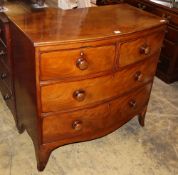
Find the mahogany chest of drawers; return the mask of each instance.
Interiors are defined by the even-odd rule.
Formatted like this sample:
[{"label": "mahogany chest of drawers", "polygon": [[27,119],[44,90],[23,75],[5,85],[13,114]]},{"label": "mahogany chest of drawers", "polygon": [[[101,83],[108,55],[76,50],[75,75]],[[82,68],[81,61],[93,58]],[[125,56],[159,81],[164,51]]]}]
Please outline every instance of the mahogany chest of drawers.
[{"label": "mahogany chest of drawers", "polygon": [[[120,5],[81,9],[63,11],[63,10],[50,8],[21,15],[7,14],[10,21],[10,27],[12,39],[12,43],[14,82],[15,95],[18,120],[18,125],[21,132],[26,129],[34,143],[39,170],[43,170],[45,167],[51,152],[56,148],[66,144],[94,139],[105,135],[115,130],[134,117],[138,116],[140,124],[144,127],[144,120],[153,81],[165,31],[165,21],[153,15],[140,11],[135,8],[125,4]],[[108,14],[100,18],[101,14]]]}]

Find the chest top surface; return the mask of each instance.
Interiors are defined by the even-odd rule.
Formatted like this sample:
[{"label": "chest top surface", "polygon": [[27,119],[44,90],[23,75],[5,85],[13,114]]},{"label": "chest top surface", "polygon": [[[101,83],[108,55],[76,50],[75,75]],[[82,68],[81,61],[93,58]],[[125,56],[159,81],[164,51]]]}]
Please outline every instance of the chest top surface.
[{"label": "chest top surface", "polygon": [[148,13],[130,6],[126,4],[119,4],[119,5],[99,7],[85,8],[69,10],[63,10],[55,8],[48,8],[36,11],[30,12],[25,12],[18,15],[17,13],[9,12],[7,14],[10,20],[36,45],[71,42],[76,41],[100,39],[101,38],[106,38],[118,35],[122,35],[137,32],[145,29],[149,29],[161,25],[160,18]]}]

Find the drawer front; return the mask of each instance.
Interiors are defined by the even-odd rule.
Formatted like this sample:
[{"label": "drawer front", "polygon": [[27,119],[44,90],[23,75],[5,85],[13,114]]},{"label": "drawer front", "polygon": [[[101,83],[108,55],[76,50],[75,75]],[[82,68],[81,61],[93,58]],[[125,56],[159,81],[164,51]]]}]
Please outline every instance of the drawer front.
[{"label": "drawer front", "polygon": [[2,41],[5,45],[6,43],[6,34],[5,36],[6,29],[5,25],[1,22],[0,23],[0,37],[1,43]]},{"label": "drawer front", "polygon": [[137,6],[138,8],[146,11],[151,12],[155,9],[155,7],[141,2],[137,2]]},{"label": "drawer front", "polygon": [[6,83],[10,90],[12,87],[12,82],[10,74],[8,70],[2,62],[0,60],[0,81],[2,81]]},{"label": "drawer front", "polygon": [[154,33],[156,34],[146,36],[132,41],[126,43],[122,43],[120,47],[119,54],[119,65],[120,67],[128,65],[144,59],[147,58],[160,50],[161,44],[162,46],[163,36],[164,36],[162,32],[158,33]]},{"label": "drawer front", "polygon": [[111,127],[115,129],[122,125],[137,114],[147,105],[151,88],[151,84],[148,84],[132,93],[109,102],[96,107],[83,110],[55,115],[51,115],[47,117],[43,118],[42,127],[43,143],[53,142],[58,140],[78,138],[78,141],[85,139],[85,140],[90,139],[97,137],[102,133],[106,133],[107,131],[111,131]]},{"label": "drawer front", "polygon": [[168,21],[168,24],[175,26],[177,29],[178,25],[178,15],[171,13],[165,10],[159,8],[155,8],[154,12],[153,10],[152,12],[157,15],[161,17],[162,17]]},{"label": "drawer front", "polygon": [[115,52],[115,47],[116,46],[112,45],[111,46],[107,46],[95,47],[85,48],[70,50],[59,51],[46,53],[41,54],[40,65],[40,76],[41,80],[56,79],[61,79],[74,77],[83,76],[100,73],[113,70],[112,69],[114,64]]},{"label": "drawer front", "polygon": [[170,60],[166,57],[162,55],[160,55],[159,62],[157,67],[158,71],[160,71],[166,74],[168,72],[170,63]]},{"label": "drawer front", "polygon": [[7,55],[7,48],[6,47],[0,39],[0,61],[4,62],[4,64],[6,64],[7,67],[9,65],[9,61]]},{"label": "drawer front", "polygon": [[167,40],[164,40],[163,46],[161,50],[161,54],[170,59],[171,61],[177,51],[177,45],[174,43]]},{"label": "drawer front", "polygon": [[168,26],[167,28],[165,37],[166,39],[175,43],[178,44],[178,30],[172,27]]},{"label": "drawer front", "polygon": [[159,54],[157,54],[149,59],[148,59],[135,65],[130,68],[125,69],[110,75],[92,79],[88,79],[80,81],[75,82],[59,83],[43,86],[41,88],[41,94],[42,112],[49,112],[54,111],[67,110],[71,108],[82,107],[92,104],[107,100],[120,95],[126,92],[132,88],[135,88],[151,80],[155,73],[157,60]]},{"label": "drawer front", "polygon": [[133,6],[138,7],[138,1],[134,0],[125,0],[123,1]]}]

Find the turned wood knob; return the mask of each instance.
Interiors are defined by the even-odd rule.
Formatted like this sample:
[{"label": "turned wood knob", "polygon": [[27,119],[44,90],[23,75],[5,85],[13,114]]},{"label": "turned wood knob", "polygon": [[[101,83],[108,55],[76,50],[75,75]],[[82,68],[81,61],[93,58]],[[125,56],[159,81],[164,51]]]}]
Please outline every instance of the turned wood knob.
[{"label": "turned wood knob", "polygon": [[149,46],[145,44],[146,45],[141,46],[140,51],[141,55],[142,54],[148,55],[150,52],[150,47]]},{"label": "turned wood knob", "polygon": [[82,129],[82,122],[80,121],[74,121],[72,125],[72,128],[79,131],[80,130]]},{"label": "turned wood knob", "polygon": [[167,22],[168,24],[170,22],[171,18],[171,16],[169,15],[167,16],[166,14],[162,14],[162,16]]},{"label": "turned wood knob", "polygon": [[142,10],[146,9],[146,6],[141,4],[142,3],[138,3],[138,8],[142,9]]},{"label": "turned wood knob", "polygon": [[7,94],[3,96],[4,100],[9,100],[11,97],[11,95]]},{"label": "turned wood knob", "polygon": [[139,71],[135,73],[135,80],[140,82],[143,81],[144,77],[142,73]]},{"label": "turned wood knob", "polygon": [[74,92],[73,95],[74,99],[76,99],[78,101],[83,101],[85,99],[86,95],[86,94],[84,90],[78,90]]},{"label": "turned wood knob", "polygon": [[5,54],[4,50],[1,50],[0,52],[0,56],[6,55]]},{"label": "turned wood knob", "polygon": [[2,73],[1,76],[2,81],[3,79],[7,78],[7,73]]},{"label": "turned wood knob", "polygon": [[146,7],[144,4],[142,7],[143,10],[147,8]]},{"label": "turned wood knob", "polygon": [[141,8],[142,4],[138,3],[138,8],[142,9]]},{"label": "turned wood knob", "polygon": [[81,51],[80,58],[78,58],[76,62],[76,66],[81,70],[86,70],[88,67],[88,63],[86,59],[84,57],[84,53],[82,52]]},{"label": "turned wood knob", "polygon": [[129,106],[132,108],[136,108],[137,104],[135,100],[131,100],[130,102],[129,100]]}]

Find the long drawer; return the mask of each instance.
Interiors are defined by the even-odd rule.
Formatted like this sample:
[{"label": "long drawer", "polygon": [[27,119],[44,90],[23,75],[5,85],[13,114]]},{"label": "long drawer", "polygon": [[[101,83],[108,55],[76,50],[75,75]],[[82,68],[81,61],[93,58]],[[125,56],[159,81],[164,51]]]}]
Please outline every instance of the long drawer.
[{"label": "long drawer", "polygon": [[108,71],[112,71],[114,65],[115,55],[115,45],[107,45],[109,46],[89,47],[70,50],[63,50],[44,53],[41,54],[40,61],[40,79],[42,80],[59,79],[63,79],[67,78],[92,75]]},{"label": "long drawer", "polygon": [[82,138],[86,139],[92,139],[98,136],[99,132],[106,132],[112,128],[116,128],[120,126],[139,113],[148,102],[151,88],[151,83],[125,96],[119,98],[115,100],[103,104],[96,107],[77,111],[73,112],[59,114],[47,116],[48,117],[43,118],[42,127],[42,131],[43,143],[52,142],[64,139],[74,138],[77,137],[80,141]]},{"label": "long drawer", "polygon": [[108,100],[112,98],[120,95],[133,88],[140,86],[149,81],[153,78],[156,68],[156,63],[158,59],[159,54],[158,53],[150,58],[133,66],[124,69],[110,75],[101,77],[74,82],[66,82],[46,85],[41,87],[41,102],[42,112],[60,111],[67,110],[70,108],[82,107],[88,105]]}]

